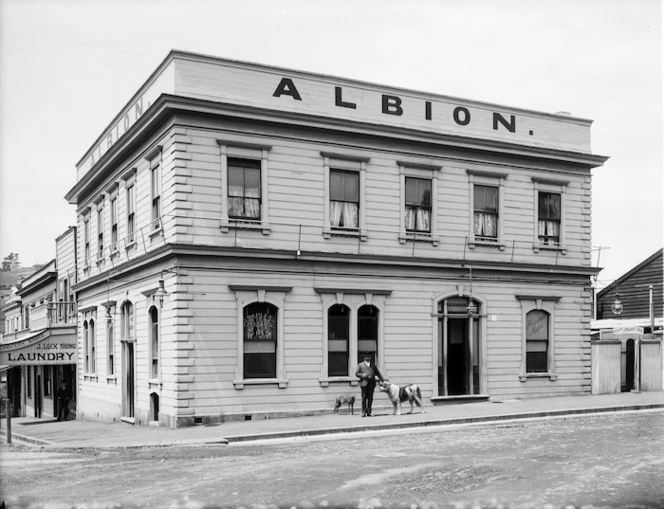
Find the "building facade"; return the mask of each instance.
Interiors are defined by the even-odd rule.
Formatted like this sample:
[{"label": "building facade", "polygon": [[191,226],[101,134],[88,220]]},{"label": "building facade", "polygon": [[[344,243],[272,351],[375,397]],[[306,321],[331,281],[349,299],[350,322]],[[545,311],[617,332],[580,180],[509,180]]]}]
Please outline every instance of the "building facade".
[{"label": "building facade", "polygon": [[370,352],[385,376],[396,383],[421,383],[428,404],[471,399],[536,397],[590,392],[590,323],[592,311],[591,222],[591,170],[607,159],[590,152],[590,121],[563,114],[552,115],[345,79],[172,51],[77,164],[77,181],[66,197],[78,209],[77,272],[79,367],[78,418],[172,426],[331,411],[336,394],[359,391],[354,373],[359,357]]},{"label": "building facade", "polygon": [[76,403],[78,349],[76,336],[77,324],[76,306],[71,288],[75,282],[75,263],[76,229],[71,227],[56,240],[56,258],[24,279],[20,287],[4,308],[5,314],[5,332],[0,340],[0,364],[7,370],[7,385],[8,397],[12,403],[12,412],[14,416],[45,418],[53,418],[58,416],[57,390],[64,381],[72,397],[70,402],[71,418],[75,417]]}]

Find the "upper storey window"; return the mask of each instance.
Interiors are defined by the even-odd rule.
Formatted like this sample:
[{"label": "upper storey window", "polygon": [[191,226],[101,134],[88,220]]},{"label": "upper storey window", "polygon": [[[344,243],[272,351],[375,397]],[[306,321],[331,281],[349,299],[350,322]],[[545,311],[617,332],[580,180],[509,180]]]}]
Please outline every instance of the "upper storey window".
[{"label": "upper storey window", "polygon": [[359,173],[344,170],[330,169],[330,226],[333,228],[340,228],[359,229],[359,211],[360,207],[359,192]]},{"label": "upper storey window", "polygon": [[558,245],[560,241],[561,209],[561,196],[559,193],[539,192],[538,201],[538,239],[544,245]]},{"label": "upper storey window", "polygon": [[261,160],[255,160],[232,158],[228,158],[228,217],[232,219],[249,220],[261,220]]},{"label": "upper storey window", "polygon": [[498,237],[499,199],[498,187],[479,185],[474,185],[474,234],[476,239],[487,241],[496,241]]},{"label": "upper storey window", "polygon": [[432,193],[432,183],[431,179],[427,179],[407,177],[405,179],[405,226],[407,232],[422,232],[431,233]]}]

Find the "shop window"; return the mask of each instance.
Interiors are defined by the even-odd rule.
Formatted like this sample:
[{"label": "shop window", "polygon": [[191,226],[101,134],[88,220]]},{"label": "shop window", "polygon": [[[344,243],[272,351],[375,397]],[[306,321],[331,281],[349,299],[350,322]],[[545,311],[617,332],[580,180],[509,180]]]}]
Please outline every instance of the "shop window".
[{"label": "shop window", "polygon": [[358,348],[357,359],[358,363],[362,361],[365,355],[370,355],[374,363],[378,362],[377,356],[378,350],[378,309],[372,305],[363,305],[358,311],[358,329],[357,340]]},{"label": "shop window", "polygon": [[27,398],[31,400],[33,396],[32,385],[33,371],[33,367],[31,366],[27,366],[26,385]]},{"label": "shop window", "polygon": [[343,305],[333,305],[328,311],[328,336],[327,340],[328,348],[328,376],[332,377],[337,376],[348,376],[349,366],[350,311],[348,307]]},{"label": "shop window", "polygon": [[44,395],[47,397],[52,397],[53,393],[53,375],[52,366],[44,366]]},{"label": "shop window", "polygon": [[149,310],[150,326],[150,357],[151,361],[150,372],[151,379],[156,379],[160,378],[159,373],[159,319],[157,307],[153,306]]},{"label": "shop window", "polygon": [[548,335],[549,327],[549,316],[547,312],[539,310],[533,310],[526,314],[526,373],[544,373],[548,372],[548,347],[549,339]]},{"label": "shop window", "polygon": [[516,297],[520,302],[522,310],[523,327],[522,338],[522,359],[519,379],[524,382],[531,378],[538,378],[547,377],[553,381],[557,380],[555,348],[555,331],[554,327],[556,304],[560,299],[559,297],[518,295]]},{"label": "shop window", "polygon": [[89,347],[88,351],[89,353],[88,359],[89,359],[88,369],[88,373],[96,374],[96,337],[95,322],[92,318],[89,323],[89,329],[88,333]]},{"label": "shop window", "polygon": [[115,347],[114,328],[113,323],[111,320],[107,325],[107,375],[112,377],[115,373],[115,369],[114,357]]},{"label": "shop window", "polygon": [[84,356],[85,361],[84,365],[86,373],[89,373],[90,360],[89,339],[89,325],[87,319],[83,323],[83,329],[82,327],[83,334]]},{"label": "shop window", "polygon": [[244,378],[277,378],[277,308],[269,303],[254,303],[244,307],[243,323],[244,342],[243,346],[244,356]]}]

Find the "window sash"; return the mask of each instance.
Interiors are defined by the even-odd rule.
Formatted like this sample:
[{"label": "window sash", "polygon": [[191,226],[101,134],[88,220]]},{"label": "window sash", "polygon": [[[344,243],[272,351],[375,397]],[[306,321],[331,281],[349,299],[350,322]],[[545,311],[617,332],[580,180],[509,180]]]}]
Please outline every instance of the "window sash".
[{"label": "window sash", "polygon": [[474,187],[474,212],[483,212],[498,215],[499,201],[499,187],[487,186],[475,184]]},{"label": "window sash", "polygon": [[229,159],[228,164],[227,186],[228,202],[228,217],[234,219],[261,220],[261,162],[253,160]]}]

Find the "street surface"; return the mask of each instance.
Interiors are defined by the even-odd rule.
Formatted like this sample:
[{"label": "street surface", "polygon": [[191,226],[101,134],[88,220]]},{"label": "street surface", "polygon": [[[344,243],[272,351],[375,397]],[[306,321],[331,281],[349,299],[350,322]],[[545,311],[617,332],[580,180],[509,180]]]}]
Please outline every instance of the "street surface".
[{"label": "street surface", "polygon": [[400,506],[471,507],[499,507],[560,507],[571,506],[664,508],[664,413],[660,410],[509,422],[478,425],[348,434],[322,438],[239,443],[228,445],[99,450],[51,450],[2,444],[0,462],[2,473],[2,498],[9,507],[119,507],[187,507],[252,506],[297,504],[301,507]]}]

